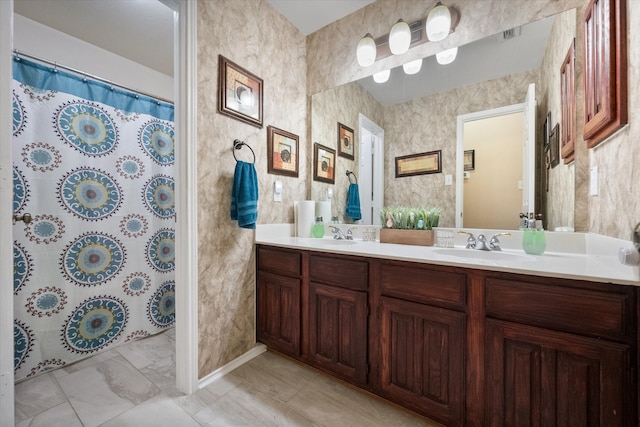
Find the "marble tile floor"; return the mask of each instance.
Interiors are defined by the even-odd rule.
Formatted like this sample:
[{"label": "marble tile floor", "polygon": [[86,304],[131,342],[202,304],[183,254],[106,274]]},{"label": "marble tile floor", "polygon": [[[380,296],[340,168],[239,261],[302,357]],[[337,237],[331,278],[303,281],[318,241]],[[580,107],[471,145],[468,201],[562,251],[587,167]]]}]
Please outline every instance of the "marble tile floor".
[{"label": "marble tile floor", "polygon": [[217,381],[189,396],[180,393],[175,387],[175,335],[172,329],[161,334],[127,344],[64,368],[18,383],[15,387],[15,411],[16,427],[43,426],[49,427],[98,426],[118,427],[263,426],[440,426],[438,424],[349,386],[322,373],[271,352],[265,352]]}]

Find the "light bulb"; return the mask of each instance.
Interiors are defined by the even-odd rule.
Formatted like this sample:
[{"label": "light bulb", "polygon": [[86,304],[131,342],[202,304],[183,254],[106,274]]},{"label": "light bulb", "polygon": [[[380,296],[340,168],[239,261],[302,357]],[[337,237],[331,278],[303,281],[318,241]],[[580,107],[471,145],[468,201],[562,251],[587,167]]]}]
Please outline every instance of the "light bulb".
[{"label": "light bulb", "polygon": [[377,49],[375,41],[372,36],[368,33],[358,42],[357,49],[357,60],[359,65],[363,67],[367,67],[373,64],[375,61],[377,53]]},{"label": "light bulb", "polygon": [[403,69],[406,74],[411,75],[418,73],[420,71],[422,64],[422,58],[403,64]]},{"label": "light bulb", "polygon": [[437,62],[442,65],[446,65],[452,63],[455,59],[457,55],[458,50],[458,46],[441,52],[438,52],[436,55]]},{"label": "light bulb", "polygon": [[397,55],[406,53],[409,49],[411,41],[411,31],[409,25],[401,19],[397,23],[392,26],[389,36],[389,47],[392,54]]},{"label": "light bulb", "polygon": [[429,41],[435,42],[445,39],[449,34],[451,30],[451,14],[448,8],[440,3],[439,3],[429,12],[426,23],[426,33]]},{"label": "light bulb", "polygon": [[384,83],[389,80],[390,74],[390,69],[386,69],[388,70],[381,71],[373,75],[373,78],[376,83]]}]

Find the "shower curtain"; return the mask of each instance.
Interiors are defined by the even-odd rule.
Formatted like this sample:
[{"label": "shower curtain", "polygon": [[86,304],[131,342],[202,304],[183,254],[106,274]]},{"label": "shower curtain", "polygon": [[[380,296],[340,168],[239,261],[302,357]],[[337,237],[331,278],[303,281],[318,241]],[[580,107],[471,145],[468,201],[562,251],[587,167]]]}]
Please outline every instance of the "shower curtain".
[{"label": "shower curtain", "polygon": [[14,214],[31,213],[32,222],[14,222],[14,368],[17,381],[63,366],[126,342],[163,331],[174,324],[175,267],[174,244],[175,238],[173,105],[124,91],[95,80],[69,73],[18,57],[14,57],[12,154],[13,160]]}]

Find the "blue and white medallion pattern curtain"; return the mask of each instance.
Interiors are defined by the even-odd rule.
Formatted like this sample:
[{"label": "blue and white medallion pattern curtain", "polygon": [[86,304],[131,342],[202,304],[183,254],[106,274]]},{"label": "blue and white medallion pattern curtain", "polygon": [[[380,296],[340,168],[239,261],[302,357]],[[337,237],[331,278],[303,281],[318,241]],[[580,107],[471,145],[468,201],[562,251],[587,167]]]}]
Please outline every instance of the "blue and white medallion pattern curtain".
[{"label": "blue and white medallion pattern curtain", "polygon": [[13,209],[15,214],[31,213],[32,223],[16,222],[13,229],[14,247],[14,364],[17,381],[66,365],[121,343],[157,333],[173,325],[175,316],[174,246],[175,238],[173,105],[116,89],[100,82],[58,70],[21,58],[14,58],[12,151],[14,192]]}]

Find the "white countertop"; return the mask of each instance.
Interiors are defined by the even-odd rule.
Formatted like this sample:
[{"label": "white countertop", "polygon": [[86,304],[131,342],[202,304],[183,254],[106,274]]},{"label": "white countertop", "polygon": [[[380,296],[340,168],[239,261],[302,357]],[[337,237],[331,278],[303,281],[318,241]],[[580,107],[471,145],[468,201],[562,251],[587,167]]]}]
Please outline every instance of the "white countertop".
[{"label": "white countertop", "polygon": [[551,277],[565,278],[626,285],[640,286],[640,267],[621,264],[618,259],[617,252],[620,247],[628,247],[629,242],[588,233],[547,233],[547,251],[541,256],[528,255],[521,249],[512,248],[520,245],[521,235],[517,230],[510,238],[506,237],[502,239],[504,249],[500,252],[491,252],[468,249],[464,249],[464,236],[456,237],[455,248],[444,248],[433,246],[419,246],[363,241],[356,232],[353,241],[335,240],[328,236],[321,239],[298,237],[289,237],[287,223],[282,227],[266,226],[260,227],[256,233],[255,243],[295,249],[424,263]]}]

